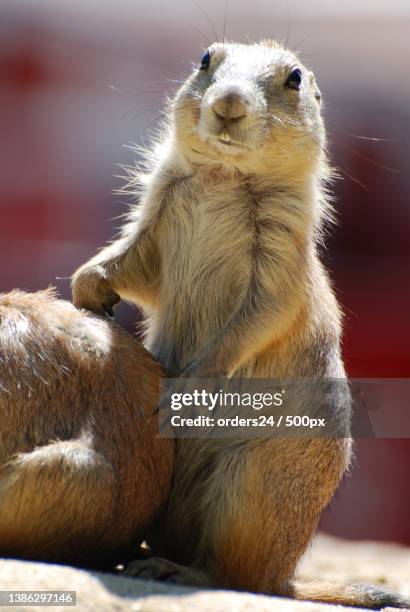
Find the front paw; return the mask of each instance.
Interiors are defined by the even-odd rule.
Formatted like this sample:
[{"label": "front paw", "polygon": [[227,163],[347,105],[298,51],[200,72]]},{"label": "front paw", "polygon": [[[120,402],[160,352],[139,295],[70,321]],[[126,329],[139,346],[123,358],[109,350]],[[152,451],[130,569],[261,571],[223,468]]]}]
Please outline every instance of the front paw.
[{"label": "front paw", "polygon": [[120,296],[112,290],[103,273],[99,266],[93,267],[82,267],[76,271],[72,278],[72,292],[74,305],[78,308],[84,308],[98,314],[105,314],[113,317],[113,308],[120,300]]}]

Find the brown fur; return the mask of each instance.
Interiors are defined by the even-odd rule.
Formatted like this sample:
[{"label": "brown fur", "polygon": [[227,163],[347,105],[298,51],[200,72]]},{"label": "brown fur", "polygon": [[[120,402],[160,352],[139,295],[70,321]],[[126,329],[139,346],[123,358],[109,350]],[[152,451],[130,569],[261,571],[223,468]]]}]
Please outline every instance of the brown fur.
[{"label": "brown fur", "polygon": [[169,494],[172,472],[173,445],[171,441],[157,438],[156,418],[152,415],[157,402],[161,370],[144,349],[125,332],[109,321],[77,310],[67,302],[60,300],[50,291],[31,294],[14,291],[0,296],[0,555],[90,564],[117,562],[132,554],[161,510]]},{"label": "brown fur", "polygon": [[[148,152],[148,171],[131,175],[130,189],[140,189],[140,205],[132,210],[121,236],[73,274],[73,303],[101,313],[122,298],[142,306],[147,320],[146,345],[170,375],[197,378],[224,376],[268,378],[345,378],[340,351],[340,311],[318,253],[323,223],[330,216],[324,183],[330,176],[326,158],[326,137],[320,110],[320,95],[313,75],[294,54],[269,40],[256,45],[216,44],[211,47],[212,62],[208,70],[195,69],[168,107],[168,121],[153,152]],[[323,510],[331,499],[350,460],[350,439],[306,439],[288,440],[178,440],[175,476],[169,503],[156,534],[150,538],[153,551],[169,559],[138,562],[130,571],[140,575],[172,575],[174,580],[283,594],[292,592],[291,581],[299,559],[311,539]],[[334,415],[349,436],[350,405],[348,396],[334,401]],[[301,91],[286,87],[286,80],[296,65],[303,71]],[[289,414],[310,400],[302,395],[286,408]]]}]

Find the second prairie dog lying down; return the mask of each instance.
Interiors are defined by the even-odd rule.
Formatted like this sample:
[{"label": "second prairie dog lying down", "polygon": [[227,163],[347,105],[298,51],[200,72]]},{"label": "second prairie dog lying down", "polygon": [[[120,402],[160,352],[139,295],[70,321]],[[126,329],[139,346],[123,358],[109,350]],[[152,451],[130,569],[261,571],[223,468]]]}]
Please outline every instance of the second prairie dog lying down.
[{"label": "second prairie dog lying down", "polygon": [[16,291],[0,296],[0,555],[54,561],[99,565],[122,562],[136,551],[147,531],[161,511],[168,498],[173,470],[173,444],[157,437],[157,420],[153,414],[158,402],[158,390],[161,370],[144,348],[111,321],[76,310],[72,304],[56,298],[51,291],[29,294]]},{"label": "second prairie dog lying down", "polygon": [[[136,174],[131,186],[139,189],[140,203],[132,212],[121,236],[73,274],[73,303],[102,313],[122,298],[141,305],[147,316],[146,345],[170,375],[186,378],[229,377],[290,379],[315,378],[326,380],[345,377],[340,348],[341,328],[339,307],[317,250],[330,209],[324,185],[329,177],[324,124],[321,113],[321,96],[314,76],[293,53],[272,40],[250,45],[216,43],[209,48],[166,109],[167,122],[155,151],[146,153],[148,170]],[[292,584],[296,566],[316,530],[321,513],[332,498],[351,459],[349,393],[325,398],[328,415],[337,422],[345,438],[178,439],[175,474],[170,499],[157,532],[149,541],[157,558],[136,562],[129,571],[141,576],[165,577],[177,581],[300,596],[374,606],[392,600],[372,591],[355,589],[342,593],[317,586],[303,592]],[[301,405],[315,403],[307,389],[300,399]],[[287,413],[292,415],[292,405],[287,404]]]}]

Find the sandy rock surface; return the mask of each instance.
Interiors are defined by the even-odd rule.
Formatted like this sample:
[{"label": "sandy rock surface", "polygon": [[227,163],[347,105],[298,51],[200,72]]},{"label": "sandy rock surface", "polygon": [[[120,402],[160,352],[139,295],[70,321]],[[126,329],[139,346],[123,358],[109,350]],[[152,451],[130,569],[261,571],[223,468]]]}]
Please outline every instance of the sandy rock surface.
[{"label": "sandy rock surface", "polygon": [[[358,609],[307,602],[299,602],[273,597],[227,591],[205,591],[76,569],[69,567],[11,560],[0,560],[0,590],[73,590],[77,592],[77,607],[32,607],[24,606],[1,608],[13,610],[80,610],[158,612],[300,612],[329,612],[354,610]],[[380,544],[372,542],[349,542],[322,535],[317,537],[309,551],[300,564],[299,575],[302,579],[317,579],[341,582],[366,582],[387,586],[410,597],[410,549],[391,544]]]}]

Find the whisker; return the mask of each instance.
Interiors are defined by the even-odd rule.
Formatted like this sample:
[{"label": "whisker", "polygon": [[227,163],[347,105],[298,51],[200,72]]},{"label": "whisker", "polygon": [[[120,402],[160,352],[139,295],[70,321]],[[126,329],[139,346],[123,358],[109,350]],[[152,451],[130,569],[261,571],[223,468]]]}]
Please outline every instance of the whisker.
[{"label": "whisker", "polygon": [[219,41],[217,33],[213,23],[211,20],[209,16],[203,8],[193,0],[192,0],[195,6],[200,10],[210,26],[215,37],[216,42],[219,43]]},{"label": "whisker", "polygon": [[275,113],[271,113],[267,116],[269,116],[277,122],[281,124],[282,125],[289,125],[298,127],[302,126],[302,122],[297,121],[289,118],[281,118],[274,114]]},{"label": "whisker", "polygon": [[190,26],[195,30],[204,38],[207,43],[208,47],[212,44],[210,40],[199,28],[195,26]]},{"label": "whisker", "polygon": [[400,171],[398,169],[389,167],[353,149],[347,145],[342,145],[343,147],[352,153],[374,165],[385,170],[392,172],[396,174],[400,174]]},{"label": "whisker", "polygon": [[341,174],[343,174],[360,186],[366,191],[368,192],[369,191],[368,187],[344,167],[341,166],[338,168]]},{"label": "whisker", "polygon": [[383,142],[399,142],[401,139],[398,137],[390,137],[386,138],[372,137],[360,136],[362,135],[349,134],[350,137],[355,138],[362,140],[368,141]]},{"label": "whisker", "polygon": [[158,99],[156,104],[152,101],[146,101],[142,103],[138,102],[135,104],[122,115],[122,119],[126,119],[128,117],[136,117],[140,113],[144,113],[151,110],[157,109],[160,104],[160,99]]},{"label": "whisker", "polygon": [[224,15],[223,34],[223,43],[225,43],[225,37],[227,22],[228,12],[229,0],[225,0],[225,11]]},{"label": "whisker", "polygon": [[114,92],[119,94],[123,96],[149,95],[154,94],[161,94],[164,90],[164,86],[156,88],[157,89],[144,90],[141,86],[124,90],[118,87],[109,85],[108,87]]},{"label": "whisker", "polygon": [[154,113],[158,113],[158,109],[157,107],[149,108],[144,110],[140,112],[138,111],[133,112],[135,113],[130,113],[127,115],[133,119],[143,120],[149,118]]},{"label": "whisker", "polygon": [[165,81],[170,83],[177,84],[184,84],[185,82],[185,80],[177,79],[171,79],[167,78],[169,79],[165,79]]},{"label": "whisker", "polygon": [[297,52],[295,51],[300,51],[300,45],[301,45],[307,40],[317,33],[317,31],[313,31],[307,34],[301,39],[292,47],[292,51]]},{"label": "whisker", "polygon": [[287,30],[286,39],[283,46],[288,47],[290,37],[291,25],[291,11],[290,6],[291,5],[287,4],[287,11],[288,15],[287,24]]}]

